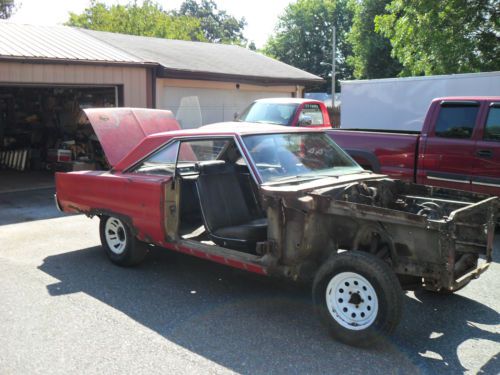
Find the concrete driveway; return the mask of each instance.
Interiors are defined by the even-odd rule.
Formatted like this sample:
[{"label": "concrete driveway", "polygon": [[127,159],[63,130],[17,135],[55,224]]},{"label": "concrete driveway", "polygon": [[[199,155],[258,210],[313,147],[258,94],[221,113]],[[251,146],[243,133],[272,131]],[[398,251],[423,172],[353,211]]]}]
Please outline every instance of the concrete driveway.
[{"label": "concrete driveway", "polygon": [[[500,257],[498,253],[490,270],[456,295],[443,297],[426,293],[407,293],[403,319],[393,338],[376,348],[365,350],[349,347],[331,340],[312,312],[309,289],[248,274],[219,265],[159,249],[153,251],[141,267],[129,269],[116,267],[109,262],[99,247],[98,219],[90,220],[80,215],[62,216],[53,208],[52,191],[48,189],[34,192],[0,194],[0,374],[130,373],[159,374],[173,373],[314,374],[400,374],[471,373],[498,374],[500,370],[499,352],[500,348]],[[500,240],[495,247],[500,251]]]}]

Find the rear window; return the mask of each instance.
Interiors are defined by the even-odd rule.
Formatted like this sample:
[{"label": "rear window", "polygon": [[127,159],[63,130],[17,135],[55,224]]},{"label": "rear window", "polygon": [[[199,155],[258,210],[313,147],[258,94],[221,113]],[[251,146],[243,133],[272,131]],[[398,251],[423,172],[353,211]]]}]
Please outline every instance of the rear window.
[{"label": "rear window", "polygon": [[477,115],[479,109],[479,105],[453,105],[447,106],[443,105],[440,109],[439,117],[436,123],[435,135],[439,137],[450,138],[468,139],[471,138],[475,124]]},{"label": "rear window", "polygon": [[311,125],[322,125],[323,123],[323,115],[319,105],[317,104],[305,104],[300,114],[299,121],[305,117],[303,116],[307,116],[310,117],[312,121]]}]

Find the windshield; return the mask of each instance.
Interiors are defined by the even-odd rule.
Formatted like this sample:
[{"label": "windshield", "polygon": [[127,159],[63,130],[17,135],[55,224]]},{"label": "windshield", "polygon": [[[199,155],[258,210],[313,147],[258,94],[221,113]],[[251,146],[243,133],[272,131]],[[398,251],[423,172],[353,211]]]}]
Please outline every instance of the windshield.
[{"label": "windshield", "polygon": [[318,178],[336,176],[364,171],[361,167],[333,142],[329,136],[323,133],[296,133],[288,134],[273,134],[244,136],[243,140],[264,183]]},{"label": "windshield", "polygon": [[242,121],[258,123],[267,123],[281,125],[290,125],[293,119],[296,109],[298,105],[293,103],[279,103],[257,102],[253,102],[242,114],[238,120]]}]

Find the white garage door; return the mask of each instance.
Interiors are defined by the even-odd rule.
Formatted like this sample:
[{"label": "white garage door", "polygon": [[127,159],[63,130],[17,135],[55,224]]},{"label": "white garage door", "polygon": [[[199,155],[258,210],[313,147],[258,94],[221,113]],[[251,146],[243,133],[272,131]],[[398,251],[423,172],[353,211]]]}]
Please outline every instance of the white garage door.
[{"label": "white garage door", "polygon": [[191,88],[165,86],[162,90],[157,105],[158,108],[171,110],[174,114],[183,128],[193,128],[212,123],[233,120],[236,112],[240,113],[252,102],[257,99],[271,97],[275,97],[292,96],[289,92],[287,96],[284,92],[265,92],[215,89]]}]

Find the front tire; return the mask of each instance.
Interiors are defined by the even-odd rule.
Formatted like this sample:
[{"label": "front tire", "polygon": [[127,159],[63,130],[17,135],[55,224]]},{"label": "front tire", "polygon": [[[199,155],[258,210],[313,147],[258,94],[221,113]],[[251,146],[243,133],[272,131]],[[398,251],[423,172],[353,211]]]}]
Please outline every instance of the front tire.
[{"label": "front tire", "polygon": [[109,259],[114,263],[120,266],[128,267],[140,264],[144,259],[147,253],[147,247],[134,237],[129,227],[122,219],[111,216],[102,216],[100,222],[100,237],[102,245]]},{"label": "front tire", "polygon": [[370,254],[357,251],[350,251],[332,256],[317,272],[313,285],[313,300],[317,313],[334,338],[349,345],[365,347],[373,345],[377,341],[393,332],[400,320],[402,311],[403,299],[403,292],[396,276],[388,264]]}]

